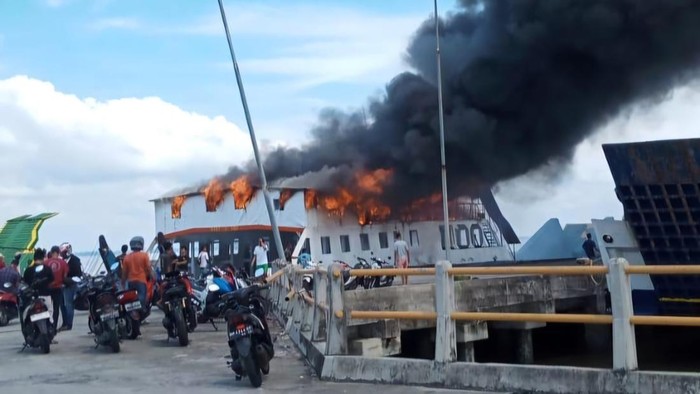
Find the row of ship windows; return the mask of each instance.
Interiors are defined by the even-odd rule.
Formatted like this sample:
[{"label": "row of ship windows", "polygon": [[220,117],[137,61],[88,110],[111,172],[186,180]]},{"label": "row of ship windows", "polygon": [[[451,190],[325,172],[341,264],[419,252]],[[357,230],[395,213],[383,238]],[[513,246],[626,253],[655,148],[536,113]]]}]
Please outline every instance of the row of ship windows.
[{"label": "row of ship windows", "polygon": [[[331,240],[330,236],[320,236],[321,250],[321,254],[332,254]],[[346,253],[351,252],[350,235],[339,235],[341,252]],[[359,233],[360,247],[361,251],[370,251],[370,243],[369,234]],[[379,232],[378,235],[380,249],[388,249],[389,245],[388,232]],[[417,230],[410,230],[409,235],[409,242],[410,246],[419,246],[419,240]],[[309,241],[307,237],[305,241],[304,249],[309,250]]]}]

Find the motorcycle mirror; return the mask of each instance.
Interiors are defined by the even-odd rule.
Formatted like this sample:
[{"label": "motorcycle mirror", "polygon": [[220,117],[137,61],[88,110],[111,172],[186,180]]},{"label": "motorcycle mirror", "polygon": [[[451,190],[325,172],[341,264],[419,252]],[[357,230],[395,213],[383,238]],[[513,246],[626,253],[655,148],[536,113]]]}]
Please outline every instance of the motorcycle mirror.
[{"label": "motorcycle mirror", "polygon": [[211,292],[216,292],[220,290],[220,288],[219,286],[215,284],[212,284],[208,286],[208,291]]},{"label": "motorcycle mirror", "polygon": [[117,262],[116,262],[112,264],[110,268],[112,272],[113,271],[116,271],[119,267],[119,263]]},{"label": "motorcycle mirror", "polygon": [[81,282],[81,278],[77,276],[74,276],[70,279],[75,283],[79,283]]},{"label": "motorcycle mirror", "polygon": [[8,282],[5,282],[3,285],[4,288],[10,288],[12,287],[12,283]]},{"label": "motorcycle mirror", "polygon": [[35,268],[35,273],[39,273],[43,271],[44,267],[43,265],[37,265]]}]

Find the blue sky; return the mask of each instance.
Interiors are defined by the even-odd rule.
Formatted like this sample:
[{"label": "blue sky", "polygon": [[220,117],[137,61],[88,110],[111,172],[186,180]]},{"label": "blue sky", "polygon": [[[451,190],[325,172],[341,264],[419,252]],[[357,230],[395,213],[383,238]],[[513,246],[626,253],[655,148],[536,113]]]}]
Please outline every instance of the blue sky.
[{"label": "blue sky", "polygon": [[[201,181],[253,156],[216,0],[181,1],[169,0],[0,0],[0,169],[0,221],[21,215],[50,211],[61,213],[45,225],[40,240],[42,247],[70,240],[77,250],[93,250],[99,233],[119,244],[138,234],[150,238],[154,232],[152,199],[172,189]],[[274,144],[301,145],[322,108],[356,109],[366,104],[369,96],[377,96],[392,77],[408,68],[402,57],[413,32],[432,14],[432,0],[292,1],[224,0],[258,138],[264,151]],[[498,185],[496,197],[517,233],[528,236],[551,217],[560,217],[562,222],[586,222],[607,216],[622,216],[600,143],[698,136],[700,129],[694,119],[700,100],[696,85],[677,90],[672,97],[654,107],[634,111],[611,122],[577,148],[569,175],[558,184],[549,184],[535,173]],[[441,0],[441,15],[456,9],[457,0]]]},{"label": "blue sky", "polygon": [[[209,116],[223,115],[237,124],[242,124],[242,113],[219,13],[217,1],[107,1],[56,0],[22,1],[0,0],[3,11],[0,20],[2,39],[0,78],[20,73],[51,82],[61,91],[102,100],[124,97],[157,96],[182,108]],[[289,132],[302,135],[320,108],[331,105],[343,108],[363,105],[369,95],[374,94],[402,67],[400,54],[410,33],[432,12],[432,1],[383,0],[379,1],[229,1],[225,4],[252,111],[262,138],[287,137]],[[453,7],[454,1],[443,2],[444,12]],[[286,122],[275,122],[274,117]]]}]

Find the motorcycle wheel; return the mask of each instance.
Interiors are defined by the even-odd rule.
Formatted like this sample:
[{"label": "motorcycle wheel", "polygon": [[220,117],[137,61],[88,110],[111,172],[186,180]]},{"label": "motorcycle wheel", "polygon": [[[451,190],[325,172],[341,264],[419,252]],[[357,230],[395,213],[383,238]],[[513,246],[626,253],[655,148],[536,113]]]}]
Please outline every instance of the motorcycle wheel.
[{"label": "motorcycle wheel", "polygon": [[89,315],[88,318],[88,326],[90,333],[95,333],[95,325],[91,317]]},{"label": "motorcycle wheel", "polygon": [[42,352],[45,354],[49,354],[50,352],[50,342],[51,342],[47,334],[40,334],[39,339],[38,337],[40,347]]},{"label": "motorcycle wheel", "polygon": [[188,314],[187,318],[188,324],[188,331],[193,333],[196,328],[198,323],[197,320],[197,314],[195,308],[191,305],[188,309]]},{"label": "motorcycle wheel", "polygon": [[130,317],[126,319],[126,328],[127,338],[132,340],[136,339],[139,335],[140,324],[141,324],[140,320],[135,320]]},{"label": "motorcycle wheel", "polygon": [[113,330],[111,335],[112,337],[110,342],[110,346],[114,354],[115,353],[119,353],[120,351],[120,343],[119,336],[117,330]]},{"label": "motorcycle wheel", "polygon": [[9,317],[8,313],[4,307],[0,307],[0,327],[3,327],[8,325],[9,323]]},{"label": "motorcycle wheel", "polygon": [[259,388],[262,384],[262,375],[261,371],[258,367],[256,362],[253,358],[253,354],[249,354],[248,356],[241,359],[241,362],[246,373],[249,379],[251,384],[254,388]]},{"label": "motorcycle wheel", "polygon": [[189,341],[188,338],[188,329],[187,325],[185,321],[184,312],[179,308],[174,311],[175,325],[180,346],[187,346]]}]

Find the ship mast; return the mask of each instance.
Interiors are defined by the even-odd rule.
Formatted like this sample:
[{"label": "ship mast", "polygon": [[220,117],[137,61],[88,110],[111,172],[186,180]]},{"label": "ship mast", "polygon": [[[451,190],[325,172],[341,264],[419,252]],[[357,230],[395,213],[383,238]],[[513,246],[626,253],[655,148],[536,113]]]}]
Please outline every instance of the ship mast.
[{"label": "ship mast", "polygon": [[286,262],[286,260],[279,230],[276,220],[274,210],[269,193],[265,174],[259,152],[256,138],[250,114],[239,68],[237,62],[227,21],[222,0],[218,0],[221,15],[227,39],[231,57],[235,73],[245,115],[254,152],[255,160],[257,165],[260,178],[262,184],[261,187],[264,197],[274,238],[275,244],[277,250],[278,258]]},{"label": "ship mast", "polygon": [[449,252],[452,248],[449,223],[448,201],[447,190],[446,161],[445,147],[444,126],[442,87],[441,60],[440,47],[439,24],[437,0],[434,0],[435,33],[436,41],[437,82],[438,86],[439,125],[441,157],[442,192],[444,231],[443,233],[445,249],[445,257],[449,262]]}]

